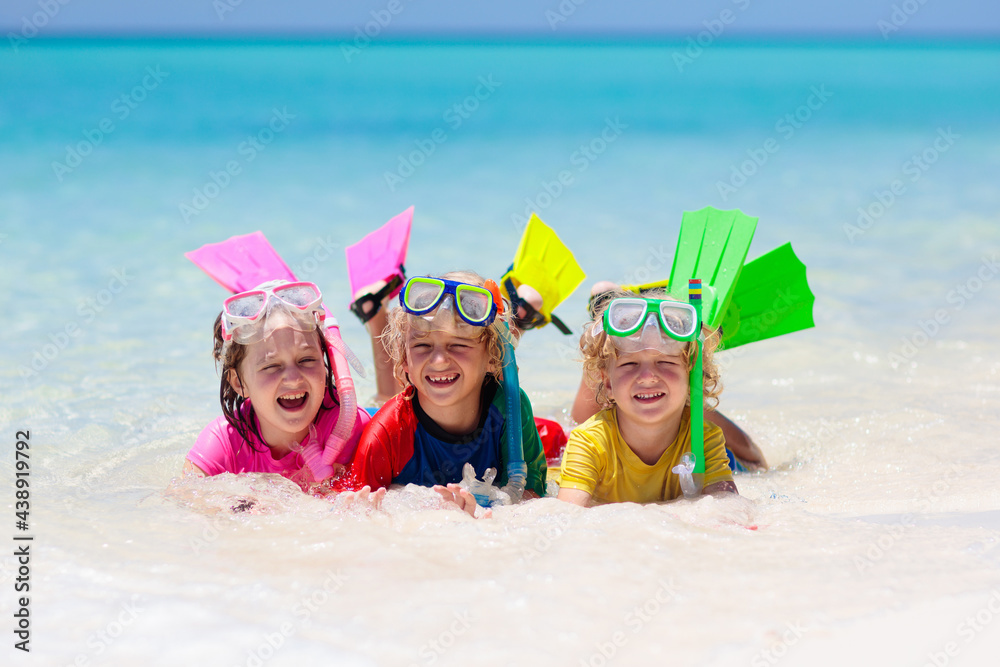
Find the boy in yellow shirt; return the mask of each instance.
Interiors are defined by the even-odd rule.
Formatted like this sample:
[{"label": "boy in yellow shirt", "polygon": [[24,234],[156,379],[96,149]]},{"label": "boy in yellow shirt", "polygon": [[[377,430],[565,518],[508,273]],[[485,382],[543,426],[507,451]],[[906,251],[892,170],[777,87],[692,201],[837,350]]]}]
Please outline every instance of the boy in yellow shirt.
[{"label": "boy in yellow shirt", "polygon": [[691,475],[691,401],[697,401],[693,408],[700,411],[721,393],[718,371],[711,357],[716,344],[714,334],[704,337],[702,358],[703,396],[690,396],[690,372],[696,367],[698,314],[693,306],[672,299],[661,291],[639,297],[621,290],[601,308],[581,338],[585,374],[595,386],[597,400],[603,409],[571,433],[561,465],[559,499],[582,506],[607,502],[657,502],[699,493],[738,492],[730,471],[721,428],[705,420],[704,425],[704,474]]}]

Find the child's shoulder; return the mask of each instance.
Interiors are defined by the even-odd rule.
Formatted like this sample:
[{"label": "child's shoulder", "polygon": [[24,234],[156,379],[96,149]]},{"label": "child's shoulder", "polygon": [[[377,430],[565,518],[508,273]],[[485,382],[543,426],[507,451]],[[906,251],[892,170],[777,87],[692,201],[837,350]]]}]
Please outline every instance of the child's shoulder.
[{"label": "child's shoulder", "polygon": [[219,415],[205,426],[198,437],[198,444],[206,444],[210,441],[213,442],[230,444],[235,441],[242,439],[237,430],[227,419],[225,415]]},{"label": "child's shoulder", "polygon": [[572,430],[569,435],[570,440],[585,440],[605,446],[611,446],[619,434],[616,414],[612,407],[598,412]]},{"label": "child's shoulder", "polygon": [[205,427],[188,453],[186,458],[208,474],[212,475],[235,470],[237,461],[241,454],[245,456],[251,455],[253,449],[241,447],[245,442],[237,430],[228,421],[224,415],[220,415]]},{"label": "child's shoulder", "polygon": [[617,430],[617,418],[615,410],[611,407],[599,411],[578,426],[573,430],[581,430],[587,432],[597,432],[602,430],[611,429]]},{"label": "child's shoulder", "polygon": [[[494,377],[488,375],[483,384],[483,403],[487,406],[491,405],[496,407],[500,410],[501,414],[506,414],[507,408],[507,388],[502,381],[498,380]],[[531,413],[532,409],[530,399],[522,387],[518,387],[521,409],[522,413],[526,412]]]},{"label": "child's shoulder", "polygon": [[372,416],[366,427],[366,431],[371,430],[381,430],[396,431],[407,428],[411,429],[416,427],[417,420],[413,405],[414,387],[410,385],[383,404],[381,408]]},{"label": "child's shoulder", "polygon": [[704,418],[703,429],[705,446],[711,446],[720,444],[724,445],[725,441],[724,432],[720,426]]}]

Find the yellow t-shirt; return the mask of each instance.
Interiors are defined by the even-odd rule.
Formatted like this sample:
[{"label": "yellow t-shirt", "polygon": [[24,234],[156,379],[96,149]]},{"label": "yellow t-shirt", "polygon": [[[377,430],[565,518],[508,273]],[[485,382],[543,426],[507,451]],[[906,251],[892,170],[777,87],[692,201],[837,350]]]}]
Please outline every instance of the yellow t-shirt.
[{"label": "yellow t-shirt", "polygon": [[[600,412],[570,433],[562,461],[559,482],[560,487],[577,489],[590,493],[596,502],[633,502],[642,503],[670,500],[683,496],[679,478],[671,469],[680,463],[681,457],[691,449],[689,409],[684,409],[677,437],[654,465],[646,465],[624,441],[618,426],[616,409],[612,408]],[[704,450],[706,461],[703,486],[733,479],[725,450],[724,437],[720,428],[706,420],[704,424]]]}]

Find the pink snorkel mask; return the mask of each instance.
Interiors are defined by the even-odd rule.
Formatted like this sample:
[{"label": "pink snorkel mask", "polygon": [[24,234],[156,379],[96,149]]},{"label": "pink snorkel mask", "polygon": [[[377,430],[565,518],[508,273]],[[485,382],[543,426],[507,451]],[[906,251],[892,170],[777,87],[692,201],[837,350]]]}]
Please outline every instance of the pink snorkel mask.
[{"label": "pink snorkel mask", "polygon": [[276,329],[286,327],[305,332],[313,331],[326,317],[319,288],[312,282],[290,282],[277,280],[264,283],[252,290],[234,295],[225,300],[223,307],[222,332],[224,341],[248,345],[265,339]]}]

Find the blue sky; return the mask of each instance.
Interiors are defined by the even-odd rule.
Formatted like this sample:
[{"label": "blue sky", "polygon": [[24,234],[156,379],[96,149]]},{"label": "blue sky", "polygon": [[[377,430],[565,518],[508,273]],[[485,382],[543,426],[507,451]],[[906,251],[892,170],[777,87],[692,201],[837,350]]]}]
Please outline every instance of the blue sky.
[{"label": "blue sky", "polygon": [[690,35],[726,20],[726,36],[786,35],[847,35],[882,39],[884,31],[897,27],[892,37],[953,36],[1000,37],[1000,2],[994,0],[629,0],[361,0],[354,1],[286,0],[63,0],[4,0],[0,9],[0,28],[4,34],[23,31],[32,22],[43,35],[88,34],[136,34],[279,35],[300,34],[345,36],[381,17],[385,25],[378,28],[380,38],[449,34],[526,34],[553,38],[592,35]]}]

